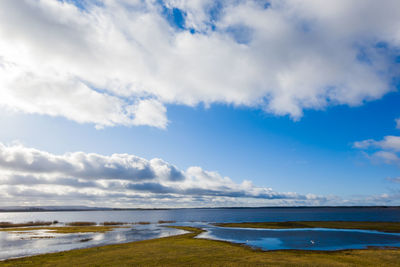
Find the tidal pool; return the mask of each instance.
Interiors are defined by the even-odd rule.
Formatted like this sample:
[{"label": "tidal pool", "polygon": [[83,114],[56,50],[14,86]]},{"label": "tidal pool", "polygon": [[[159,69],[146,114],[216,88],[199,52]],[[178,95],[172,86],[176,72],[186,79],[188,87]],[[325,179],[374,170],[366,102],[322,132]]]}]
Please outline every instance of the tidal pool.
[{"label": "tidal pool", "polygon": [[396,233],[385,233],[376,231],[362,230],[334,229],[321,228],[299,229],[276,229],[234,228],[226,227],[208,226],[202,228],[207,231],[197,236],[197,238],[203,238],[226,241],[237,243],[245,244],[252,247],[267,250],[296,249],[303,250],[324,250],[363,249],[371,246],[386,247],[400,247],[400,234]]},{"label": "tidal pool", "polygon": [[164,227],[158,224],[150,224],[148,225],[133,225],[128,228],[116,228],[111,231],[103,233],[84,233],[62,234],[44,230],[24,231],[22,227],[21,230],[16,232],[0,231],[0,260],[18,257],[28,256],[53,252],[56,252],[89,247],[128,242],[164,237],[186,233],[185,231],[177,229],[169,228]]}]

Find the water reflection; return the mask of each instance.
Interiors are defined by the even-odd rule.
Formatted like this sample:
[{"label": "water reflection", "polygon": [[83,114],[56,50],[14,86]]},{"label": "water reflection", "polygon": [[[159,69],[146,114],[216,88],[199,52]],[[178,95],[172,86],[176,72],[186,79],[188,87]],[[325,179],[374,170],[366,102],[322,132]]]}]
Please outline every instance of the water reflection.
[{"label": "water reflection", "polygon": [[216,227],[211,225],[203,229],[208,230],[200,235],[196,238],[203,238],[227,241],[235,243],[240,243],[265,250],[293,249],[310,250],[330,250],[353,249],[362,249],[371,246],[385,247],[384,246],[400,247],[400,234],[394,233],[384,233],[375,231],[361,230],[327,229],[323,228],[303,229],[260,229],[232,228]]},{"label": "water reflection", "polygon": [[46,253],[62,251],[81,248],[136,241],[164,237],[186,233],[185,231],[171,228],[167,228],[157,224],[150,224],[148,225],[137,225],[127,228],[116,228],[111,231],[103,233],[82,233],[66,234],[54,233],[50,231],[39,230],[31,231],[24,231],[12,232],[0,231],[0,260],[11,258],[27,256]]},{"label": "water reflection", "polygon": [[[183,226],[191,226],[207,230],[196,238],[205,238],[239,243],[266,250],[290,249],[317,250],[362,249],[371,246],[385,246],[400,247],[400,234],[384,233],[375,231],[359,230],[327,229],[322,228],[304,229],[258,229],[217,227],[207,222],[189,222],[179,221],[168,225]],[[107,233],[85,233],[63,234],[43,230],[10,232],[0,231],[0,260],[11,258],[90,247],[150,239],[171,236],[185,233],[185,231],[166,227],[162,224],[153,223],[143,225],[139,224],[131,225],[127,228],[117,228]]]}]

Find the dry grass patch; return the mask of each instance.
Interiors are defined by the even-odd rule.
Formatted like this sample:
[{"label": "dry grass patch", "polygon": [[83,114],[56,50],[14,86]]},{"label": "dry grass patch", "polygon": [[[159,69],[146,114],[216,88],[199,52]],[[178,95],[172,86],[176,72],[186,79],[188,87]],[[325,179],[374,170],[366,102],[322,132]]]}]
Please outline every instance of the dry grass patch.
[{"label": "dry grass patch", "polygon": [[66,225],[71,226],[93,226],[98,224],[94,222],[76,221],[78,222],[72,222],[66,223]]},{"label": "dry grass patch", "polygon": [[103,222],[102,225],[107,226],[123,225],[129,224],[125,222],[118,222],[110,221],[108,222]]},{"label": "dry grass patch", "polygon": [[0,222],[0,228],[10,228],[21,227],[38,226],[46,226],[54,224],[52,223],[54,222],[40,221],[29,221],[31,222],[20,223],[2,222]]},{"label": "dry grass patch", "polygon": [[66,234],[71,233],[86,233],[105,232],[110,231],[118,227],[112,226],[61,226],[59,227],[36,227],[16,228],[12,228],[0,229],[0,231],[19,232],[23,231],[27,231],[44,230],[51,231],[54,233]]},{"label": "dry grass patch", "polygon": [[161,224],[171,223],[175,223],[177,221],[169,220],[159,220],[158,223]]}]

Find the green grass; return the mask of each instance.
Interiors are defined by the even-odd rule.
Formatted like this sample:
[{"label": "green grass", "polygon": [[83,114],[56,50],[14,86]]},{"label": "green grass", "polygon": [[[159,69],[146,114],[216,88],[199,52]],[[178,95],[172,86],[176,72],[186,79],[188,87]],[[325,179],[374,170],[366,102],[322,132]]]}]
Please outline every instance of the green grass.
[{"label": "green grass", "polygon": [[330,221],[290,221],[288,222],[255,222],[233,223],[220,223],[214,225],[225,227],[257,228],[277,229],[300,228],[327,228],[350,229],[375,230],[385,232],[400,233],[400,222],[362,222]]},{"label": "green grass", "polygon": [[48,254],[0,262],[0,266],[229,266],[356,266],[400,266],[400,249],[385,249],[349,250],[331,252],[303,251],[292,250],[288,251],[272,251],[266,252],[252,249],[236,244],[226,242],[192,238],[203,231],[199,229],[187,227],[179,227],[180,229],[189,230],[191,233],[171,237],[98,247]]}]

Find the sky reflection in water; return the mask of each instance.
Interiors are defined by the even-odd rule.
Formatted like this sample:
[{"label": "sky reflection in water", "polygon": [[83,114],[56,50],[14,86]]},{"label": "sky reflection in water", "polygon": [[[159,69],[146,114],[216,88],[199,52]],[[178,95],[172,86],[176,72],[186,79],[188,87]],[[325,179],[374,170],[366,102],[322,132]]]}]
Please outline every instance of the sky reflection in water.
[{"label": "sky reflection in water", "polygon": [[385,233],[374,231],[360,230],[327,229],[323,228],[303,229],[255,229],[235,228],[213,227],[206,227],[207,232],[201,234],[197,238],[204,238],[228,241],[236,243],[242,243],[257,248],[265,250],[293,249],[314,250],[329,250],[352,249],[362,249],[371,246],[391,246],[400,247],[400,234],[392,233]]},{"label": "sky reflection in water", "polygon": [[163,227],[157,224],[152,224],[148,225],[135,225],[131,228],[117,228],[109,232],[103,233],[85,233],[63,234],[52,233],[51,231],[35,230],[37,231],[24,231],[12,232],[0,231],[0,260],[11,258],[68,250],[82,248],[112,244],[129,242],[157,238],[185,233],[185,231]]}]

